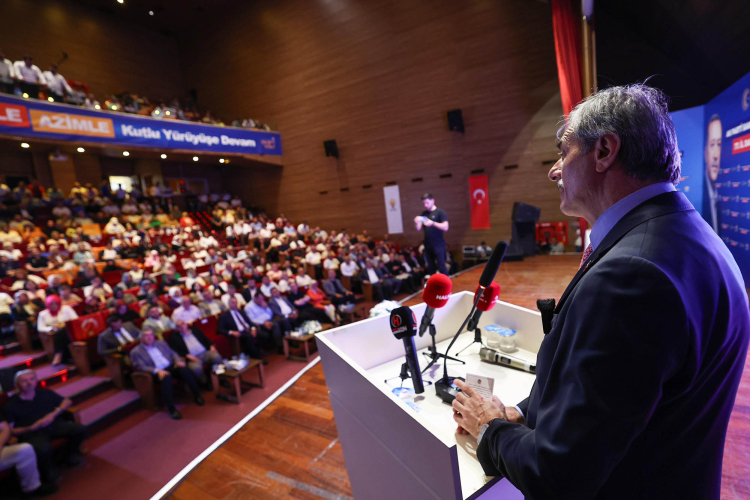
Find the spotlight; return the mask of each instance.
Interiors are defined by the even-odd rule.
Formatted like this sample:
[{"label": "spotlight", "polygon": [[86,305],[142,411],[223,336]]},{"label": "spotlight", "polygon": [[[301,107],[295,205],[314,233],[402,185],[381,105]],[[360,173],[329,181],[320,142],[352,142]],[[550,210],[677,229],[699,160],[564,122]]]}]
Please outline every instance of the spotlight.
[{"label": "spotlight", "polygon": [[160,112],[157,108],[154,112],[156,115],[160,114]]},{"label": "spotlight", "polygon": [[95,104],[95,109],[100,110],[101,108],[101,107],[98,103],[96,106]]},{"label": "spotlight", "polygon": [[196,155],[195,157],[194,155],[193,160],[195,162],[199,161],[199,159]]},{"label": "spotlight", "polygon": [[170,111],[166,111],[165,113],[168,117],[170,115]]},{"label": "spotlight", "polygon": [[118,0],[116,1],[120,4],[124,4],[124,0]]},{"label": "spotlight", "polygon": [[23,98],[29,98],[29,94],[27,93],[23,93]]},{"label": "spotlight", "polygon": [[154,16],[154,11],[149,11],[149,15],[151,16]]},{"label": "spotlight", "polygon": [[24,148],[28,148],[31,146],[27,143],[21,143],[21,147]]},{"label": "spotlight", "polygon": [[225,159],[222,158],[218,161],[221,163],[225,163]]},{"label": "spotlight", "polygon": [[54,99],[52,97],[48,97],[47,100],[50,102],[54,102]]},{"label": "spotlight", "polygon": [[79,153],[84,153],[85,151],[86,150],[82,147],[77,148],[77,150]]},{"label": "spotlight", "polygon": [[129,156],[130,153],[127,151],[123,151],[123,156],[127,156],[125,157]]},{"label": "spotlight", "polygon": [[161,158],[164,159],[168,158],[167,157],[167,155],[165,154],[161,154]]}]

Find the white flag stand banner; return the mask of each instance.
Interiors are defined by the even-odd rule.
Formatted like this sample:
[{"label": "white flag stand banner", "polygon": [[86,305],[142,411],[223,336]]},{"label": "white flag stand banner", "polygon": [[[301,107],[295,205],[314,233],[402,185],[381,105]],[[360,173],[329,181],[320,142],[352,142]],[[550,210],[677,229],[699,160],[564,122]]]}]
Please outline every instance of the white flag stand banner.
[{"label": "white flag stand banner", "polygon": [[403,233],[403,224],[401,207],[399,186],[397,185],[383,187],[387,222],[389,234],[396,234]]}]

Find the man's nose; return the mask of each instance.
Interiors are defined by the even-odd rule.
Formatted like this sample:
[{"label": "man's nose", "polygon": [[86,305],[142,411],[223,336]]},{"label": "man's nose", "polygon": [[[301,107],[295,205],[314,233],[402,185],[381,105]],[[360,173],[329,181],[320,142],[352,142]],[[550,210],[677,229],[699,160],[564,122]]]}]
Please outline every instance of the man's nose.
[{"label": "man's nose", "polygon": [[552,167],[548,173],[548,177],[552,182],[556,182],[561,179],[562,161],[558,160]]}]

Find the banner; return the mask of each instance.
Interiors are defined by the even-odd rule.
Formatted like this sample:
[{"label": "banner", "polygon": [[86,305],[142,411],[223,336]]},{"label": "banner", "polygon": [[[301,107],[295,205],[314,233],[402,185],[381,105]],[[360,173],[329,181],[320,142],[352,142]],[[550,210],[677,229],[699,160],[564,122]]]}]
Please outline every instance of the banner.
[{"label": "banner", "polygon": [[490,219],[488,181],[487,175],[469,176],[470,212],[471,210],[471,225],[472,229],[490,229]]},{"label": "banner", "polygon": [[270,155],[278,156],[282,154],[280,133],[208,125],[176,120],[160,120],[142,116],[115,112],[90,110],[74,106],[0,95],[0,134],[30,138],[91,142],[109,145],[145,147],[159,149],[189,150],[199,152]]},{"label": "banner", "polygon": [[384,186],[384,195],[386,214],[388,229],[388,234],[398,234],[403,233],[403,224],[400,197],[400,192],[398,184],[393,186]]}]

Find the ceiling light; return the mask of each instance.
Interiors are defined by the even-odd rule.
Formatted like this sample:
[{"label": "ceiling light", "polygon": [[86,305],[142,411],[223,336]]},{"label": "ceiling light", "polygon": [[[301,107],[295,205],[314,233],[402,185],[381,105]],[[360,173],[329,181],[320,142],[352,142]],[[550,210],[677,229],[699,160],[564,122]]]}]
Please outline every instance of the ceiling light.
[{"label": "ceiling light", "polygon": [[21,147],[24,148],[28,148],[31,146],[27,143],[21,143]]},{"label": "ceiling light", "polygon": [[161,154],[161,158],[164,159],[168,158],[167,157],[167,155],[165,154]]},{"label": "ceiling light", "polygon": [[149,11],[149,15],[152,16],[154,16],[154,11],[150,10],[152,11]]},{"label": "ceiling light", "polygon": [[79,153],[84,153],[85,151],[86,150],[82,147],[77,148],[77,150]]},{"label": "ceiling light", "polygon": [[225,163],[225,161],[222,157],[219,161],[221,163]]},{"label": "ceiling light", "polygon": [[47,101],[48,100],[50,102],[54,102],[54,99],[52,97],[48,97]]},{"label": "ceiling light", "polygon": [[118,3],[123,4],[124,4],[124,0],[117,0]]},{"label": "ceiling light", "polygon": [[194,156],[193,159],[193,161],[197,162],[198,160],[199,162],[199,158],[196,156]]},{"label": "ceiling light", "polygon": [[95,104],[95,109],[100,110],[101,108],[101,107],[98,103],[96,106]]},{"label": "ceiling light", "polygon": [[127,156],[125,157],[129,156],[130,153],[127,151],[123,151],[123,156]]},{"label": "ceiling light", "polygon": [[29,96],[29,94],[28,93],[24,93],[22,94],[23,98],[28,98]]}]

